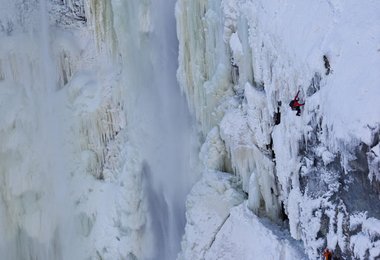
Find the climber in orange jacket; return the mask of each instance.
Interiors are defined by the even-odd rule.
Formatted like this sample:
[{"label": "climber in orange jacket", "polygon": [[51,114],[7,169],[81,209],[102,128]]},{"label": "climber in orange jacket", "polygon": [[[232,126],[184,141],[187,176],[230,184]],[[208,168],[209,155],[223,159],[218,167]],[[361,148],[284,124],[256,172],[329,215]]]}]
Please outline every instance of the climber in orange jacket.
[{"label": "climber in orange jacket", "polygon": [[299,100],[298,96],[300,91],[298,91],[295,97],[289,104],[289,106],[290,106],[292,110],[296,110],[297,112],[296,116],[300,116],[301,112],[301,111],[300,107],[305,105],[303,104],[305,103],[301,104],[297,101]]},{"label": "climber in orange jacket", "polygon": [[332,259],[332,255],[331,251],[327,248],[326,248],[323,253],[324,259],[327,260],[331,260]]}]

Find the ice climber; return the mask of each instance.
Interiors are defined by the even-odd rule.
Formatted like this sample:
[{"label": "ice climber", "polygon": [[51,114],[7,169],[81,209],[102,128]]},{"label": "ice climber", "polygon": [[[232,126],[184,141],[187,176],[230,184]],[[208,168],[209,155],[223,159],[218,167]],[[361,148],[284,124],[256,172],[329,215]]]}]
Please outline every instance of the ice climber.
[{"label": "ice climber", "polygon": [[289,104],[289,106],[290,106],[292,110],[296,110],[297,112],[296,116],[300,116],[301,112],[301,111],[300,107],[304,105],[304,104],[305,103],[301,104],[298,102],[299,100],[298,96],[300,91],[298,91],[296,96],[295,97]]},{"label": "ice climber", "polygon": [[332,259],[332,255],[331,251],[327,248],[326,248],[323,253],[324,259],[327,260],[331,260]]}]

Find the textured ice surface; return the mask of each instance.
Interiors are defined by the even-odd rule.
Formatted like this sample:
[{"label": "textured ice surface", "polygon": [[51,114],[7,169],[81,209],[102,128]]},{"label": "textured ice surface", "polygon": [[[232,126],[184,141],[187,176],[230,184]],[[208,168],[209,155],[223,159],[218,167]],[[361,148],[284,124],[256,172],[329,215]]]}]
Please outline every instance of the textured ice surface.
[{"label": "textured ice surface", "polygon": [[174,259],[179,249],[185,220],[184,211],[185,197],[198,174],[189,174],[191,164],[195,165],[197,154],[190,154],[193,148],[192,129],[184,98],[180,94],[175,75],[177,66],[177,42],[175,34],[174,2],[86,0],[9,0],[1,2],[0,19],[0,106],[4,113],[0,120],[0,183],[1,188],[0,219],[0,253],[4,259],[147,259],[152,258]]},{"label": "textured ice surface", "polygon": [[[367,1],[363,4],[352,1],[324,1],[320,2],[298,1],[287,3],[268,1],[201,0],[197,1],[179,0],[176,9],[178,38],[180,45],[178,79],[196,116],[203,134],[209,154],[202,150],[201,155],[207,163],[211,158],[220,158],[216,165],[227,165],[224,170],[237,175],[241,182],[241,189],[248,193],[247,207],[260,217],[267,216],[275,222],[284,219],[292,237],[303,242],[304,249],[309,258],[318,259],[326,247],[330,248],[337,257],[349,258],[354,256],[362,259],[378,257],[376,247],[380,237],[372,235],[378,227],[377,222],[373,222],[373,231],[367,232],[365,224],[367,218],[379,219],[379,141],[379,103],[375,100],[380,94],[378,71],[380,64],[378,45],[379,39],[379,17],[376,12],[380,7],[376,1]],[[227,255],[231,257],[247,250],[243,243],[230,241],[238,246],[229,248],[233,253],[218,247],[213,249],[212,257]],[[218,127],[220,138],[224,143],[227,156],[214,157],[215,151],[223,151],[219,142],[211,141],[209,131]],[[288,105],[299,90],[300,102],[305,104],[298,118]],[[348,228],[350,220],[358,214],[369,214],[352,228]],[[215,164],[206,163],[205,167],[216,168]],[[231,226],[227,233],[239,228]],[[190,250],[184,246],[184,252]],[[217,134],[212,130],[212,137]]]}]

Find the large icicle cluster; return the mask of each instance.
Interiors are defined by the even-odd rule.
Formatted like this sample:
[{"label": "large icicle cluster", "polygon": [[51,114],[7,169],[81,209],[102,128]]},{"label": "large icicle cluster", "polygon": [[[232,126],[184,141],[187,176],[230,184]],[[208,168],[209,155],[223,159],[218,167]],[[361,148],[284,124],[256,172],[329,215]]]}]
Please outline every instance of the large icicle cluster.
[{"label": "large icicle cluster", "polygon": [[[378,72],[374,69],[380,67],[377,42],[380,36],[378,27],[379,17],[374,10],[380,8],[378,3],[369,0],[363,5],[355,2],[327,1],[318,2],[298,1],[286,4],[278,1],[224,0],[179,0],[176,10],[178,36],[180,45],[178,79],[197,118],[205,141],[200,155],[205,169],[222,170],[236,174],[241,181],[241,189],[248,194],[248,201],[242,208],[246,207],[261,217],[267,217],[276,223],[285,223],[292,237],[303,242],[305,253],[312,259],[320,258],[325,247],[331,249],[337,257],[353,257],[374,259],[379,256],[380,236],[378,222],[380,218],[379,203],[380,186],[379,181],[379,104],[374,97],[380,97]],[[192,232],[185,237],[183,248],[184,258],[192,259],[187,253],[192,246],[197,246],[199,238]],[[298,118],[288,105],[298,90],[301,102],[306,102]],[[221,246],[208,251],[219,259],[229,259]],[[228,245],[230,250],[240,250],[244,245]],[[198,219],[201,226],[212,220]],[[195,206],[188,204],[188,211],[192,214]],[[265,242],[257,241],[256,247],[264,246]],[[213,228],[214,234],[220,232],[221,228]],[[191,222],[188,227],[194,227],[196,223]],[[246,218],[254,217],[242,214]]]},{"label": "large icicle cluster", "polygon": [[0,120],[1,145],[0,152],[0,177],[1,181],[0,226],[3,235],[0,241],[0,251],[3,259],[123,259],[142,255],[142,234],[146,225],[146,209],[142,189],[143,183],[141,175],[136,175],[141,169],[134,156],[136,152],[127,143],[124,85],[120,81],[120,62],[116,58],[117,41],[114,31],[111,1],[86,1],[78,0],[53,1],[18,0],[2,2],[0,13],[0,77],[1,107],[4,115]]},{"label": "large icicle cluster", "polygon": [[233,96],[232,86],[230,82],[230,74],[227,50],[224,44],[223,35],[216,33],[224,28],[221,22],[222,16],[219,5],[209,6],[208,1],[204,1],[196,1],[192,4],[188,4],[187,1],[178,1],[176,6],[177,28],[178,34],[180,38],[179,53],[180,51],[178,77],[181,88],[185,92],[191,108],[195,113],[200,122],[200,126],[205,135],[211,128],[219,122],[223,115],[223,108],[217,108],[222,104],[221,100]]}]

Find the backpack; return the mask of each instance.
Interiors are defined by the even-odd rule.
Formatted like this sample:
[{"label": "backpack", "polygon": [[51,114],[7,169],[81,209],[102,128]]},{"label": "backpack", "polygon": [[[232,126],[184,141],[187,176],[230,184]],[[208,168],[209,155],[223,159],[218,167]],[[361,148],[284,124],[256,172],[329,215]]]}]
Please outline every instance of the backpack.
[{"label": "backpack", "polygon": [[289,104],[289,105],[292,109],[296,108],[294,106],[295,100],[292,100]]}]

